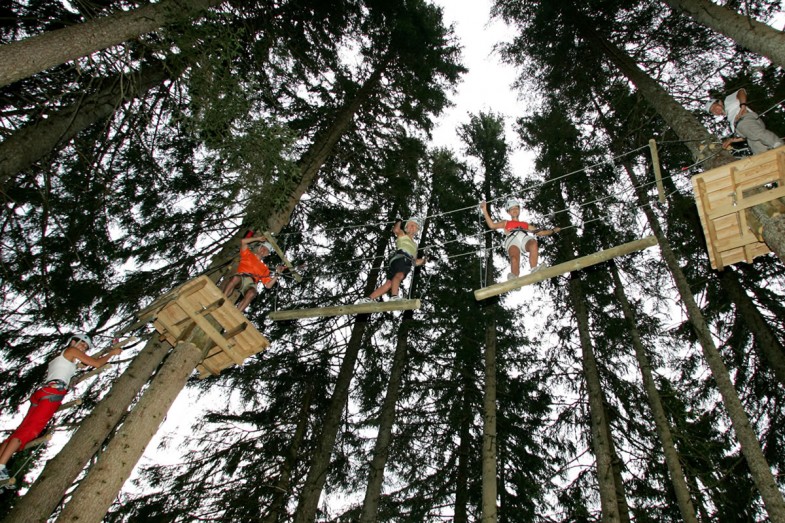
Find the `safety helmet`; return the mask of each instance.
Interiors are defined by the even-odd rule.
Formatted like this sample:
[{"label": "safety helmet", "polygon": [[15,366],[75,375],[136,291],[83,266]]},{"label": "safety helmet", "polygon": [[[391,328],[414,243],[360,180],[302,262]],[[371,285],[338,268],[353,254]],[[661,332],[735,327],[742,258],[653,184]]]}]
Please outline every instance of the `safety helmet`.
[{"label": "safety helmet", "polygon": [[705,111],[709,113],[711,113],[711,109],[714,104],[719,102],[720,101],[716,99],[712,99],[708,101],[705,106]]},{"label": "safety helmet", "polygon": [[521,202],[519,199],[515,198],[510,198],[506,201],[505,206],[505,210],[509,211],[512,207],[522,207]]},{"label": "safety helmet", "polygon": [[74,339],[85,342],[87,345],[89,350],[92,351],[94,348],[93,343],[90,337],[86,334],[82,332],[76,332],[70,336],[68,343],[70,345],[71,340],[75,340]]},{"label": "safety helmet", "polygon": [[414,223],[418,226],[418,230],[422,230],[422,219],[419,217],[410,217],[406,222],[404,226],[404,230],[409,223]]},{"label": "safety helmet", "polygon": [[252,250],[257,250],[263,247],[267,248],[269,252],[273,252],[273,247],[271,243],[266,241],[260,241],[258,242],[254,242],[251,247],[252,247]]}]

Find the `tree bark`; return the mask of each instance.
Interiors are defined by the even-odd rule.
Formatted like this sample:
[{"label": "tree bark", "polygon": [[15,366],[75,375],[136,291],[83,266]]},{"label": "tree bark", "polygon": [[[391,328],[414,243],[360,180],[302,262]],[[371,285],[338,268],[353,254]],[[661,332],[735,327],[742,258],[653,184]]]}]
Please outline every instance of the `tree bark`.
[{"label": "tree bark", "polygon": [[61,109],[48,117],[19,129],[0,143],[0,187],[7,187],[14,176],[50,153],[59,145],[67,143],[86,128],[109,117],[123,103],[139,97],[154,87],[161,84],[168,79],[178,76],[184,68],[173,69],[173,65],[162,63],[142,68],[137,74],[123,74],[102,80],[95,94],[87,96],[72,106]]},{"label": "tree bark", "polygon": [[597,474],[603,523],[620,523],[619,500],[617,494],[617,487],[614,477],[610,439],[610,431],[604,405],[604,397],[591,340],[588,314],[580,280],[576,273],[570,273],[569,291],[577,321],[582,354],[582,365],[587,388],[591,428],[592,444],[596,460]]},{"label": "tree bark", "polygon": [[651,365],[638,329],[634,313],[623,286],[616,263],[611,263],[610,268],[614,283],[614,293],[625,317],[635,353],[641,373],[646,396],[653,415],[653,419],[658,436],[662,445],[666,463],[676,496],[678,506],[684,523],[698,523],[695,511],[676,447],[673,438],[670,426],[653,375]]},{"label": "tree bark", "polygon": [[97,452],[111,432],[126,413],[128,407],[144,386],[169,352],[169,346],[151,339],[142,351],[136,355],[123,374],[115,381],[111,390],[96,406],[93,410],[80,424],[77,430],[59,453],[47,463],[41,474],[28,491],[16,504],[8,516],[7,521],[21,523],[45,523],[60,503],[65,492],[82,471],[92,456]]},{"label": "tree bark", "polygon": [[219,4],[223,0],[163,0],[129,11],[121,11],[62,29],[51,31],[0,46],[0,87],[4,86],[65,62],[82,57],[157,29],[162,26],[175,21],[188,19],[211,7]]},{"label": "tree bark", "polygon": [[726,7],[715,4],[707,0],[662,0],[674,10],[684,13],[698,22],[724,35],[744,47],[758,54],[767,58],[780,67],[785,68],[785,33]]},{"label": "tree bark", "polygon": [[275,523],[281,519],[284,512],[285,505],[291,486],[291,476],[299,456],[299,450],[304,440],[307,428],[313,393],[313,388],[309,386],[302,403],[295,432],[286,454],[279,478],[275,485],[275,494],[268,514],[263,521],[265,523]]},{"label": "tree bark", "polygon": [[781,262],[785,263],[785,215],[783,215],[770,203],[766,203],[750,208],[747,212],[753,215],[762,228],[762,236],[764,241],[771,251],[779,258]]},{"label": "tree bark", "polygon": [[484,370],[485,380],[483,402],[483,436],[482,459],[482,516],[481,521],[485,523],[497,521],[498,516],[497,499],[497,463],[496,459],[497,443],[496,410],[497,385],[496,374],[496,350],[497,346],[496,323],[492,306],[485,310],[486,320]]},{"label": "tree bark", "polygon": [[[316,450],[311,461],[309,469],[300,497],[294,518],[294,523],[306,523],[315,521],[319,498],[323,489],[342,414],[347,402],[350,384],[354,374],[359,352],[368,322],[369,315],[357,315],[336,382],[335,388],[322,427],[322,431],[316,444]],[[378,265],[370,273],[363,292],[364,296],[370,295],[375,288],[379,273]],[[379,242],[373,259],[378,259],[384,256],[387,244],[386,239]]]},{"label": "tree bark", "polygon": [[106,452],[101,455],[77,488],[56,521],[61,522],[101,522],[118,493],[127,479],[178,395],[196,366],[203,358],[203,351],[192,342],[179,342],[140,400],[107,446]]}]

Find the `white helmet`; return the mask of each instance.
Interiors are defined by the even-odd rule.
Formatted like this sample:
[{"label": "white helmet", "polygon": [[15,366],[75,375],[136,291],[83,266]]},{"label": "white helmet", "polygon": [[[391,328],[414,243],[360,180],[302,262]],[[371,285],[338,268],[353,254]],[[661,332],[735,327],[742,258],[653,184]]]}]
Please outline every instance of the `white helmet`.
[{"label": "white helmet", "polygon": [[252,250],[256,250],[262,247],[266,247],[269,252],[273,252],[273,247],[271,243],[266,241],[257,241],[259,242],[254,242],[252,246]]},{"label": "white helmet", "polygon": [[73,341],[74,339],[85,342],[87,345],[89,350],[92,351],[94,348],[93,343],[90,337],[86,334],[82,332],[76,332],[70,336],[69,341],[69,346],[72,339]]},{"label": "white helmet", "polygon": [[512,197],[514,198],[509,198],[505,203],[505,210],[509,211],[512,207],[522,207],[522,203],[519,199]]},{"label": "white helmet", "polygon": [[720,101],[716,99],[712,99],[708,101],[705,106],[705,110],[706,112],[711,113],[711,109],[714,104],[719,102]]},{"label": "white helmet", "polygon": [[422,218],[418,217],[410,217],[406,222],[404,225],[404,230],[409,223],[413,223],[417,225],[418,229],[418,231],[423,229],[422,228]]}]

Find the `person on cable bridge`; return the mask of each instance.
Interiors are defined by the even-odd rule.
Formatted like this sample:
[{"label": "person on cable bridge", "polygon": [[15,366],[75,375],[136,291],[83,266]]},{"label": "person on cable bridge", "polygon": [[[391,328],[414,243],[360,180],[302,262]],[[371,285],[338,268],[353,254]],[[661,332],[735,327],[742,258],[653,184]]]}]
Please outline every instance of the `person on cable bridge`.
[{"label": "person on cable bridge", "polygon": [[87,355],[85,351],[93,349],[92,340],[86,334],[76,333],[69,337],[63,350],[48,365],[47,376],[43,386],[34,392],[30,399],[31,405],[28,412],[17,429],[0,446],[0,481],[9,481],[9,476],[6,465],[14,453],[24,449],[26,445],[41,433],[57,411],[67,393],[70,382],[77,370],[78,363],[97,368],[101,367],[107,363],[111,357],[121,353],[122,349],[118,347],[113,348],[104,356],[97,358]]},{"label": "person on cable bridge", "polygon": [[375,301],[389,291],[391,295],[389,301],[402,300],[399,291],[401,282],[411,270],[414,265],[419,266],[424,265],[426,257],[417,258],[418,246],[414,238],[421,228],[421,219],[413,217],[406,221],[403,230],[401,226],[401,220],[396,221],[392,231],[396,237],[396,250],[389,262],[386,282],[372,292],[370,296],[359,300],[356,304],[369,303]]},{"label": "person on cable bridge", "polygon": [[726,97],[723,101],[716,99],[709,100],[705,107],[706,111],[716,116],[726,116],[729,122],[732,133],[738,134],[740,137],[733,137],[723,140],[722,147],[726,149],[733,143],[741,142],[746,140],[752,154],[759,154],[783,145],[783,141],[774,133],[767,130],[759,115],[748,108],[746,90],[740,89]]},{"label": "person on cable bridge", "polygon": [[509,254],[511,266],[511,271],[507,276],[508,280],[519,277],[521,273],[520,267],[521,255],[523,251],[527,251],[530,267],[529,272],[533,273],[543,268],[545,264],[538,264],[539,249],[536,237],[549,235],[560,232],[559,226],[552,229],[540,229],[524,221],[519,221],[521,208],[521,202],[515,198],[507,199],[505,207],[512,219],[494,222],[489,214],[486,201],[482,201],[480,206],[486,222],[491,229],[503,229],[505,234],[504,248]]},{"label": "person on cable bridge", "polygon": [[271,254],[273,247],[264,236],[255,236],[241,239],[240,258],[236,273],[225,282],[223,290],[225,296],[230,297],[235,288],[239,285],[239,291],[242,296],[241,301],[235,306],[243,312],[259,293],[258,283],[268,289],[272,288],[278,280],[281,272],[285,271],[285,266],[277,266],[275,274],[271,276],[269,267],[264,263],[263,259]]}]

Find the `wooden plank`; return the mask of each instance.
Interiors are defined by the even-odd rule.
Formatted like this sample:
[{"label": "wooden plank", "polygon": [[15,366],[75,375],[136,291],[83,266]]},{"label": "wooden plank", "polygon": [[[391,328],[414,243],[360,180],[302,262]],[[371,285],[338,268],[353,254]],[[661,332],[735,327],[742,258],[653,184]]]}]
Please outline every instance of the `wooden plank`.
[{"label": "wooden plank", "polygon": [[785,187],[778,187],[747,198],[739,196],[736,204],[726,204],[711,210],[707,215],[708,219],[713,220],[723,216],[730,215],[769,201],[779,198],[785,197]]},{"label": "wooden plank", "polygon": [[722,270],[722,260],[719,252],[714,245],[716,234],[715,226],[713,221],[707,219],[706,216],[709,211],[709,202],[705,192],[705,181],[701,178],[693,178],[693,184],[699,197],[699,203],[698,208],[701,222],[703,226],[705,236],[711,265],[718,270]]},{"label": "wooden plank", "polygon": [[344,305],[320,308],[300,309],[277,311],[268,314],[268,318],[277,321],[317,317],[328,317],[346,315],[351,315],[404,310],[418,310],[421,306],[421,299],[410,299],[408,300],[398,300],[382,302],[377,302],[349,305]]},{"label": "wooden plank", "polygon": [[661,171],[656,142],[654,139],[649,139],[649,145],[652,158],[652,162],[659,198],[660,203],[664,204],[666,202],[662,178]]},{"label": "wooden plank", "polygon": [[302,277],[296,270],[291,262],[287,258],[284,252],[279,246],[271,232],[265,230],[264,235],[266,239],[273,247],[276,252],[284,263],[289,269],[291,274],[298,283],[302,282]]},{"label": "wooden plank", "polygon": [[550,267],[546,267],[534,273],[479,289],[474,291],[475,299],[479,301],[547,279],[569,272],[575,271],[604,262],[617,257],[639,251],[657,244],[657,240],[653,235],[644,238],[572,260]]}]

